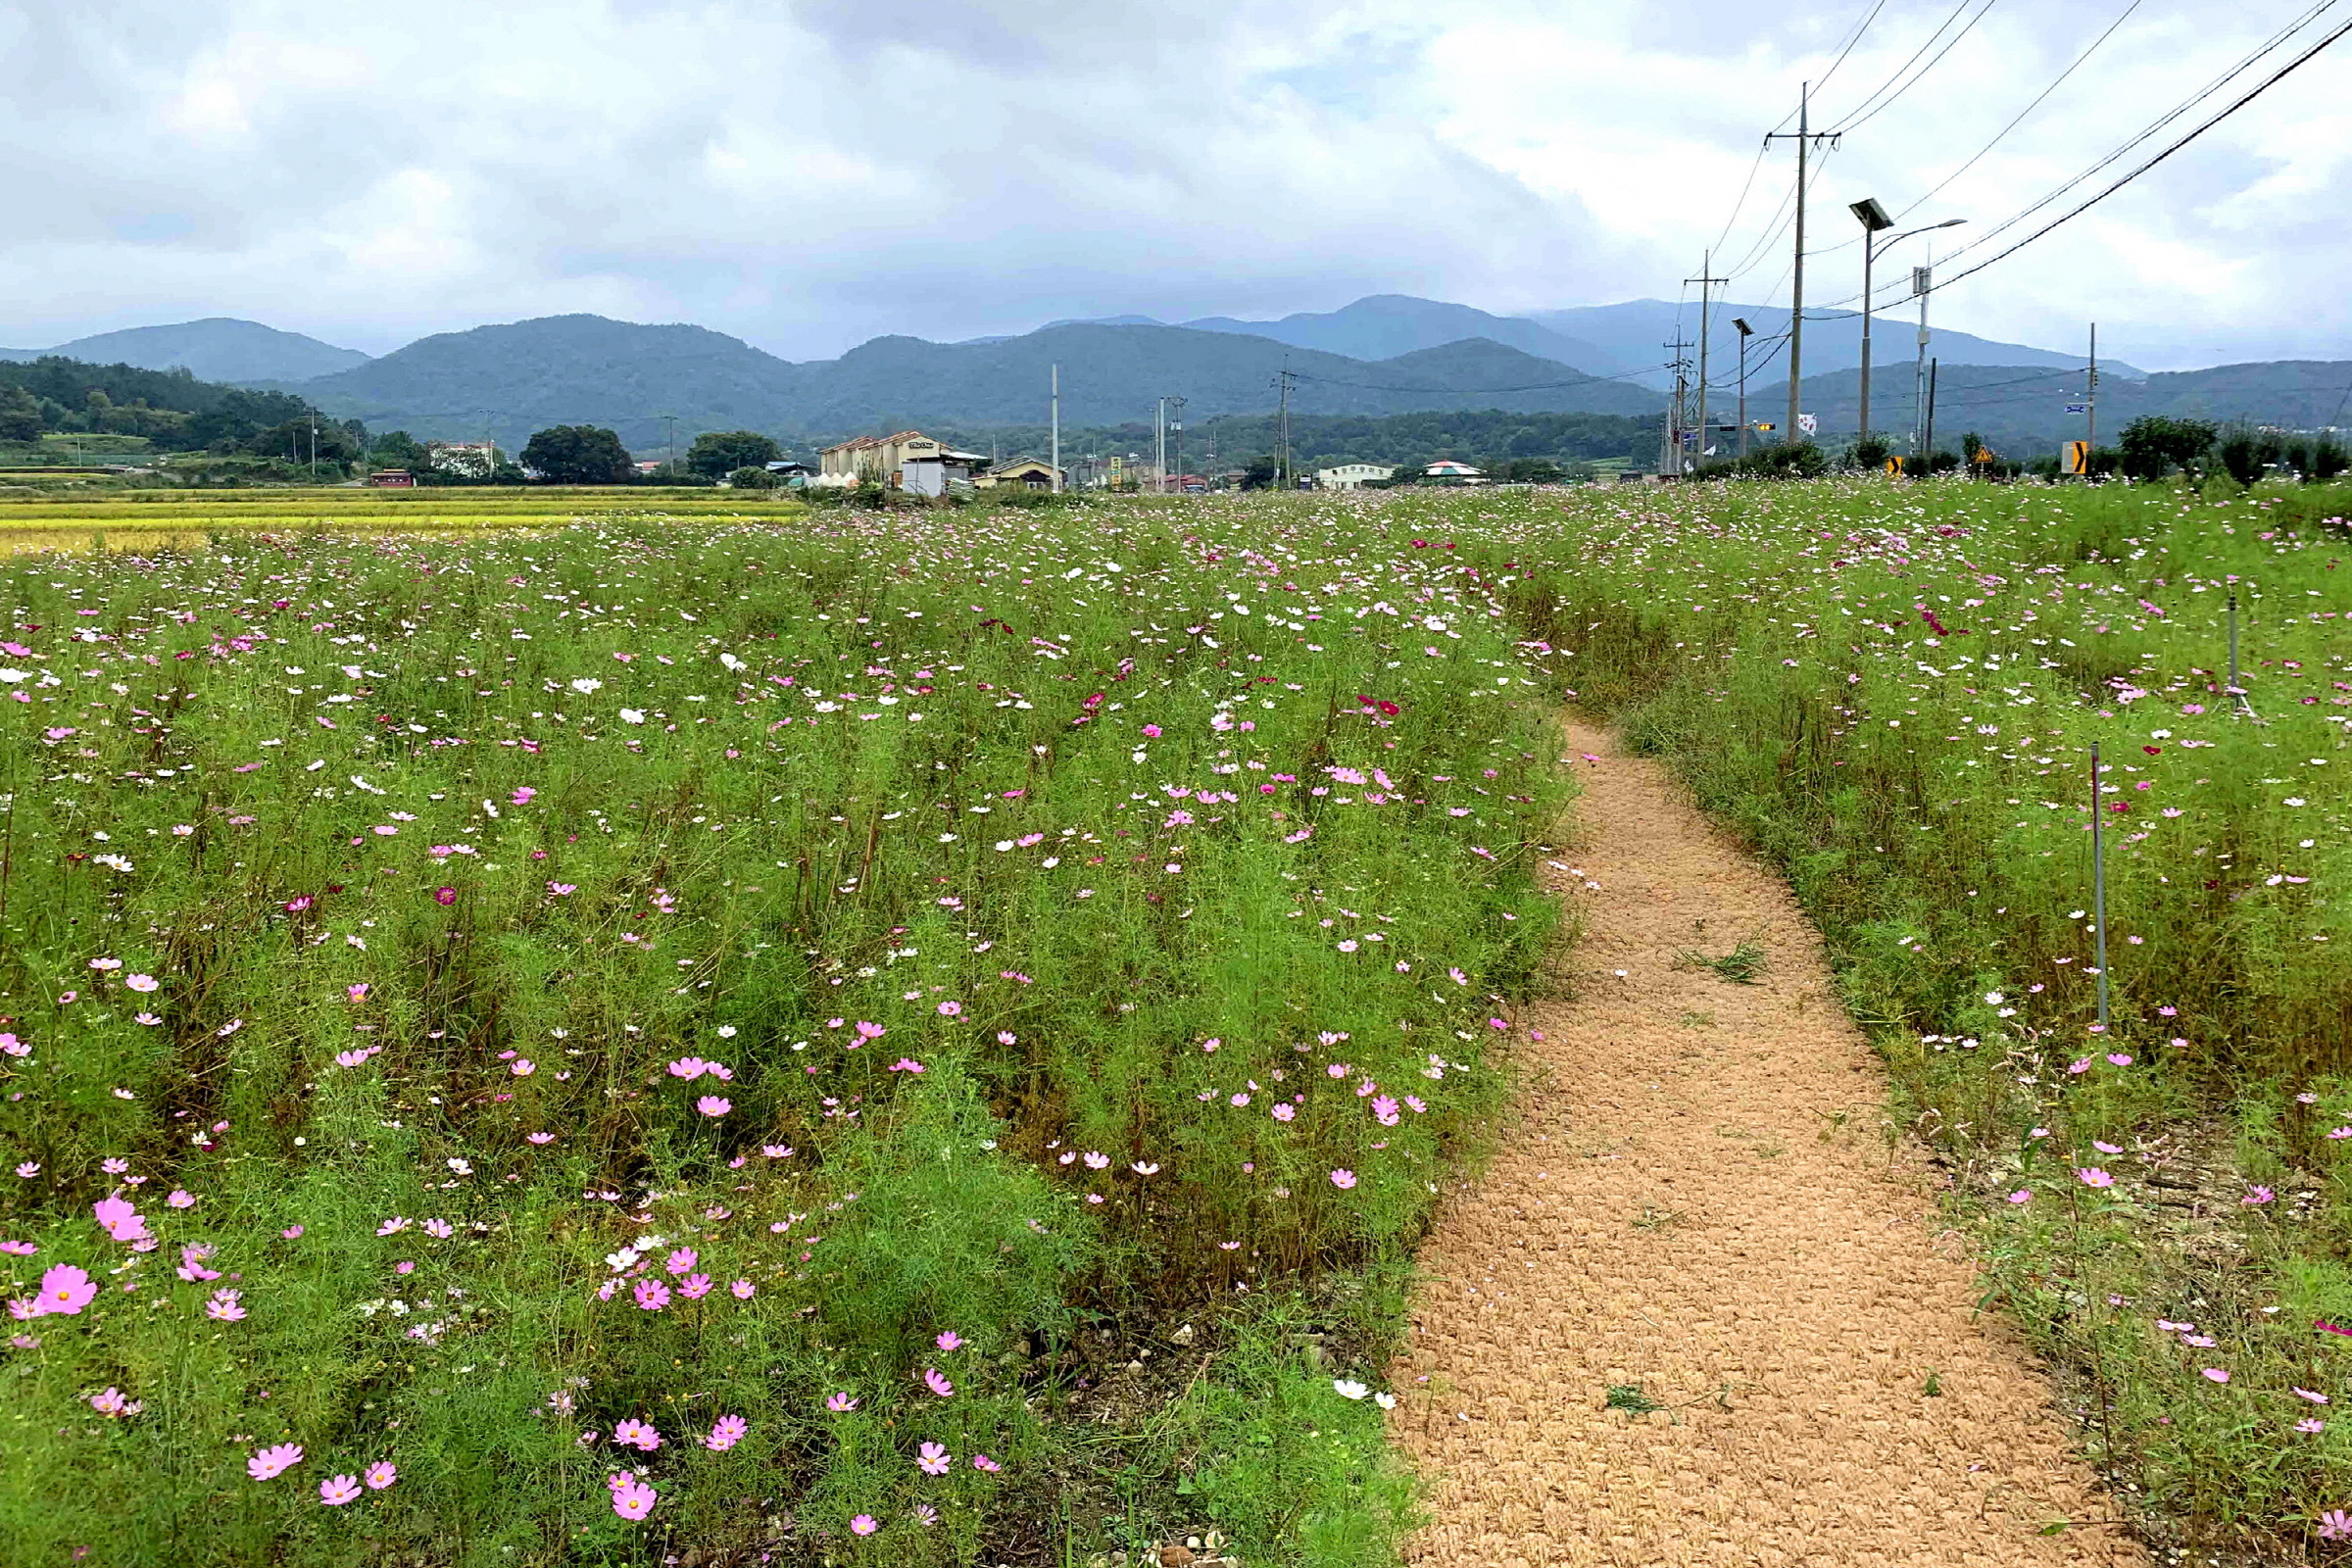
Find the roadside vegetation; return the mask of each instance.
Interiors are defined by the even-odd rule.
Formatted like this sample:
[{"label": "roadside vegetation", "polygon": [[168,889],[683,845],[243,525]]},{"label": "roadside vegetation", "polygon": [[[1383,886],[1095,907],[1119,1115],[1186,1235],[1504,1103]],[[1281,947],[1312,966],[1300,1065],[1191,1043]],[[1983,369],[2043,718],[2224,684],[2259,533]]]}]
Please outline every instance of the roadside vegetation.
[{"label": "roadside vegetation", "polygon": [[[1984,1250],[1987,1296],[2061,1368],[2089,1451],[2115,1483],[2119,1506],[2160,1537],[2278,1545],[2344,1539],[2352,1495],[2352,487],[1991,486],[1951,479],[1921,486],[1876,479],[1409,502],[1393,514],[1398,533],[1441,538],[1562,657],[1580,701],[1678,766],[1701,800],[1783,864],[1832,945],[1851,1011],[1871,1030],[1900,1088],[1889,1136],[1916,1135],[1937,1154]],[[2105,848],[2109,1022],[2100,1029],[2090,824],[2095,803]],[[2229,604],[2238,608],[2243,698],[2230,689]]]}]

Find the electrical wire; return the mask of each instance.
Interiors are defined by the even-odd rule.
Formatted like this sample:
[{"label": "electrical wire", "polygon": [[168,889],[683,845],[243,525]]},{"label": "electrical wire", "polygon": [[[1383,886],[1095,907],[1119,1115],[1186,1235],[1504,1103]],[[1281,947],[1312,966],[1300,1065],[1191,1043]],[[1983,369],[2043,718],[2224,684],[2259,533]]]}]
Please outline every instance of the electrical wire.
[{"label": "electrical wire", "polygon": [[2341,0],[2320,0],[2235,64],[2088,168],[2018,213],[1973,238],[1953,253],[1953,259],[1981,248],[2122,158],[2169,124],[2212,97],[2328,11]]},{"label": "electrical wire", "polygon": [[1984,0],[1983,5],[1936,54],[1902,85],[1872,108],[1838,125],[1837,133],[1840,134],[1858,128],[1898,100],[1938,65],[1975,27],[1998,0]]},{"label": "electrical wire", "polygon": [[1880,86],[1862,100],[1861,104],[1842,121],[1828,127],[1826,134],[1838,134],[1884,94],[1887,93],[1919,60],[1968,9],[1975,0],[1957,0],[1951,14],[1947,16],[1910,57]]},{"label": "electrical wire", "polygon": [[1990,153],[2106,42],[2111,35],[2140,7],[2144,0],[2130,0],[2121,14],[2046,86],[1989,140],[1964,163],[1895,215],[1897,221],[1930,200]]},{"label": "electrical wire", "polygon": [[2352,33],[2352,21],[2342,24],[2271,75],[2214,115],[2094,195],[2016,243],[1953,275],[1934,282],[1930,291],[1941,290],[1993,265],[2041,238],[2118,191],[2241,109],[2347,33]]}]

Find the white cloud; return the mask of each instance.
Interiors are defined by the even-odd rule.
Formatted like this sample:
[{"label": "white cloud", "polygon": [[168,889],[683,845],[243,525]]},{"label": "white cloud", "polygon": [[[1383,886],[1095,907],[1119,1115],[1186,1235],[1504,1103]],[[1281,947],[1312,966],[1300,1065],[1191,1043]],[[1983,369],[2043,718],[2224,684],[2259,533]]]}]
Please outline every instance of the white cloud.
[{"label": "white cloud", "polygon": [[[0,287],[15,307],[1,340],[27,347],[108,327],[216,314],[247,316],[378,352],[423,332],[571,310],[703,322],[797,359],[829,355],[883,331],[951,338],[1098,313],[1281,315],[1385,290],[1517,310],[1675,293],[1720,234],[1763,134],[1792,109],[1797,82],[1824,75],[1861,5],[1794,19],[1737,6],[1460,0],[1439,12],[1397,0],[1211,0],[1184,11],[907,0],[482,5],[427,0],[342,14],[329,33],[290,0],[126,0],[101,9],[35,0],[0,20],[0,49],[44,63],[0,117],[22,222],[0,237]],[[2352,313],[2325,283],[2347,238],[2347,117],[2323,60],[2090,216],[1940,297],[1939,319],[1986,335],[2071,345],[2094,313],[2111,352],[2154,366],[2352,347]],[[1972,155],[2115,16],[2121,0],[1996,8],[1913,89],[1846,135],[1815,185],[1814,298],[1851,295],[1859,260],[1844,203],[1872,193],[1898,209]],[[2226,9],[2151,0],[2035,116],[1916,215],[1971,220],[1939,240],[1966,244],[2178,102],[2287,14],[2283,0]],[[1835,124],[1904,65],[1947,8],[1887,6],[1822,91],[1816,124]],[[1780,298],[1788,248],[1767,238],[1792,161],[1775,143],[1717,260],[1741,265],[1735,297]],[[1895,271],[1926,254],[1918,239],[1887,259]]]}]

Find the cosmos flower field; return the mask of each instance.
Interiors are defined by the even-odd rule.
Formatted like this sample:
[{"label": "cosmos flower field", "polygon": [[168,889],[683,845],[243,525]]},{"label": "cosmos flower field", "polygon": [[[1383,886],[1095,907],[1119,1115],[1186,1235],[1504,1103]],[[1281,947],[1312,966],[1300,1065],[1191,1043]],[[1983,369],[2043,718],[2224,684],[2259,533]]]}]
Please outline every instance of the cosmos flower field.
[{"label": "cosmos flower field", "polygon": [[[1339,1562],[1389,1540],[1377,1400],[1378,1365],[1301,1360],[1299,1292],[1392,1273],[1498,1079],[1483,1062],[1552,929],[1527,871],[1561,799],[1541,678],[1484,579],[1345,515],[937,514],[895,521],[840,512],[785,526],[678,521],[464,538],[227,535],[192,553],[23,556],[8,565],[0,653],[1,1256],[12,1298],[0,1513],[11,1561],[186,1562],[989,1561],[1151,1531],[1130,1498],[1082,1517],[1094,1449],[1182,1487],[1191,1528]],[[1142,1419],[1112,1401],[1096,1343],[1155,1343],[1193,1374]]]},{"label": "cosmos flower field", "polygon": [[[1214,1529],[1246,1563],[1389,1562],[1411,1506],[1380,1437],[1411,1247],[1494,1124],[1515,1012],[1562,933],[1535,884],[1573,786],[1548,718],[1565,696],[1616,720],[1791,874],[1896,1082],[1888,1129],[1934,1151],[1998,1307],[2035,1343],[2124,1510],[2158,1532],[2316,1544],[2352,1532],[2352,866],[2344,729],[2352,722],[2352,493],[1833,483],[1114,503],[1057,511],[612,520],[458,538],[244,532],[156,554],[26,555],[0,565],[0,1259],[16,1336],[0,1358],[0,1556],[100,1562],[1057,1562]],[[2089,859],[2090,742],[2102,745],[2111,1021],[2097,1024]],[[2239,601],[2245,704],[2225,689],[2229,595]]]}]

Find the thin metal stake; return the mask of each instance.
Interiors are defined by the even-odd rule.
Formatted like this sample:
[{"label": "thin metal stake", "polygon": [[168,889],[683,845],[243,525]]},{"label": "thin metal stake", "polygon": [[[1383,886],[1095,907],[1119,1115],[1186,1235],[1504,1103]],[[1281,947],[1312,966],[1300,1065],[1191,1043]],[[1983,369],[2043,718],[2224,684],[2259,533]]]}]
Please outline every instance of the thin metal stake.
[{"label": "thin metal stake", "polygon": [[2105,908],[2103,856],[2103,832],[2101,818],[2099,746],[2094,741],[2090,747],[2091,774],[2091,823],[2094,878],[2093,905],[2095,951],[2098,978],[2098,1024],[2101,1035],[2106,1033],[2109,1021],[2109,983],[2107,971],[2107,924]]},{"label": "thin metal stake", "polygon": [[2253,711],[2249,700],[2241,685],[2239,665],[2237,615],[2237,602],[2234,593],[2228,596],[2229,661],[2229,688],[2240,710],[2252,717]]}]

